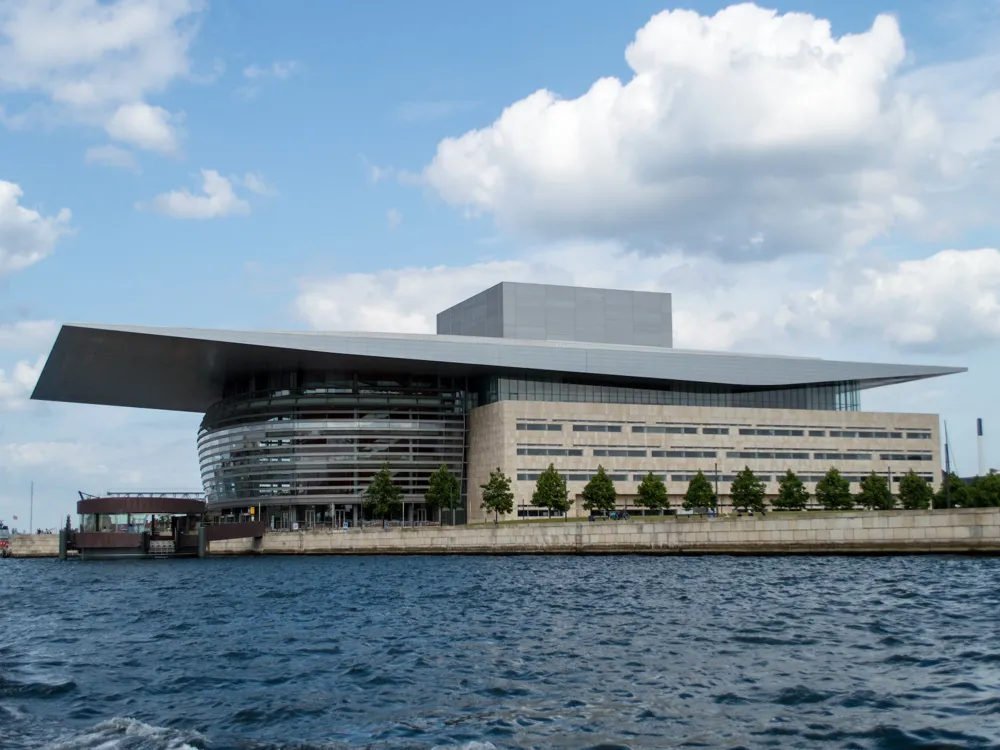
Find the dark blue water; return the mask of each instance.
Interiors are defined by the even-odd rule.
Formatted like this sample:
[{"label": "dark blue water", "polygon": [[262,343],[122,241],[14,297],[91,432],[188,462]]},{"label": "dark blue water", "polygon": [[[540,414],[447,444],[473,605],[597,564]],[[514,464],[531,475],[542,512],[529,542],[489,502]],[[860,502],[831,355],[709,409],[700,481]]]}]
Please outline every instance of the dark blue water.
[{"label": "dark blue water", "polygon": [[95,563],[14,560],[0,561],[0,748],[114,749],[415,747],[518,748],[709,747],[947,748],[1000,746],[1000,560],[947,558],[386,557],[327,557]]}]

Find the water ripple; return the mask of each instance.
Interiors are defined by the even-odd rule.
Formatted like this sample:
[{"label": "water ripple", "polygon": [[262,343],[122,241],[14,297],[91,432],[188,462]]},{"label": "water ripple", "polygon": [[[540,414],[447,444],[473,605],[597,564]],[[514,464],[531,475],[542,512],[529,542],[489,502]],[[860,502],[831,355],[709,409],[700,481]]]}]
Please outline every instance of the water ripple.
[{"label": "water ripple", "polygon": [[390,557],[191,560],[100,564],[9,559],[0,564],[0,746],[7,750],[338,750],[342,748],[642,748],[1000,748],[1000,651],[994,633],[1000,598],[1000,560],[937,557],[903,558]]}]

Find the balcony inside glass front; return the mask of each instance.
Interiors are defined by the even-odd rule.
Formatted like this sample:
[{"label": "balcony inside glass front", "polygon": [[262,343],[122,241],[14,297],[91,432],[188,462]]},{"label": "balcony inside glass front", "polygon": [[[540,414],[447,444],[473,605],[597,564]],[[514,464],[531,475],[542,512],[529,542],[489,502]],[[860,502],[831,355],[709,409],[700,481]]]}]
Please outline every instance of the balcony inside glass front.
[{"label": "balcony inside glass front", "polygon": [[556,378],[549,379],[491,376],[480,380],[477,396],[479,405],[509,400],[526,401],[600,403],[792,409],[836,411],[856,411],[860,409],[860,394],[857,381],[817,385],[754,389],[729,387],[721,385],[675,381],[666,381],[643,387],[597,382],[579,382]]}]

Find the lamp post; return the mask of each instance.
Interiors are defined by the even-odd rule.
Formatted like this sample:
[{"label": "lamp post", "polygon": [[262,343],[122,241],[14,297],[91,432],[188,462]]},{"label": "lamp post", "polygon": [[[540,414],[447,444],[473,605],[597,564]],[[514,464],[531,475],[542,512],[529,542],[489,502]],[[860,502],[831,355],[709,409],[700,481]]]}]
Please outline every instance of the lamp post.
[{"label": "lamp post", "polygon": [[716,461],[714,465],[715,481],[715,512],[717,516],[719,513],[719,498],[718,487],[719,481],[718,464]]}]

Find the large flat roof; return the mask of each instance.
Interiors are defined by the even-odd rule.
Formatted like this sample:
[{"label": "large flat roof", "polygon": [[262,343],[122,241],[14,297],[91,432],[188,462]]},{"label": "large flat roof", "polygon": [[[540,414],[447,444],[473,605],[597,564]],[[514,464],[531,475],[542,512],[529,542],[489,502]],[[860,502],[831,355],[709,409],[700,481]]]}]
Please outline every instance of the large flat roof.
[{"label": "large flat roof", "polygon": [[288,369],[365,371],[390,374],[473,376],[497,371],[609,378],[638,381],[688,381],[751,388],[759,388],[857,381],[862,389],[962,372],[967,368],[831,361],[814,358],[737,354],[624,345],[421,334],[241,331],[76,324],[62,326],[31,397],[40,400],[122,406],[203,413],[222,396],[224,382],[243,375]]}]

